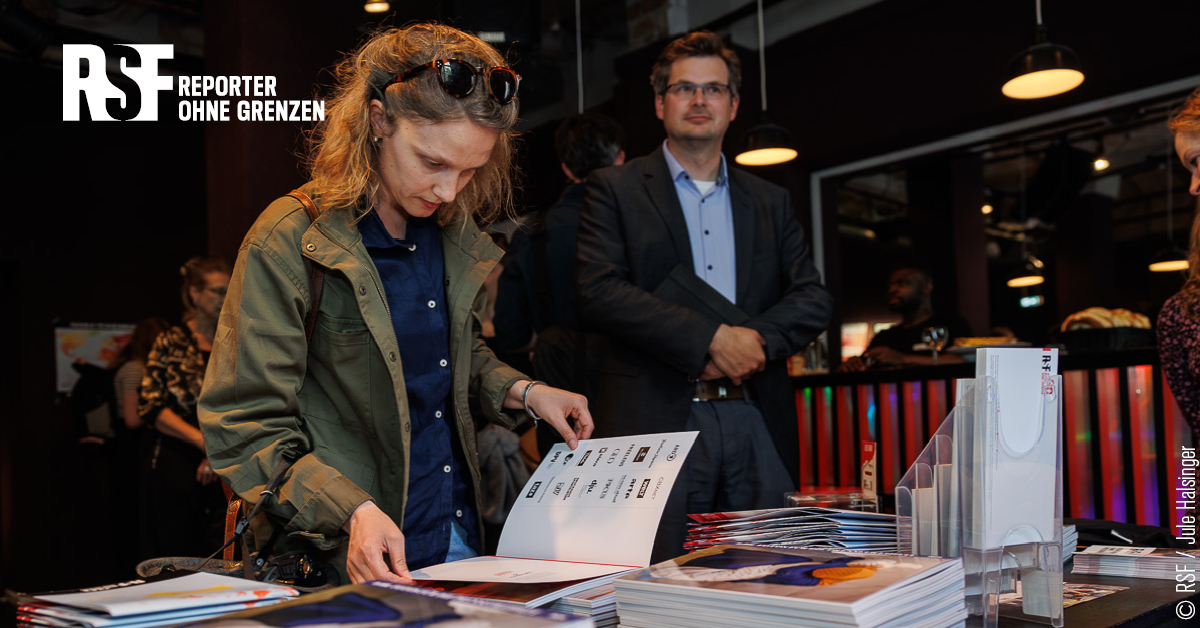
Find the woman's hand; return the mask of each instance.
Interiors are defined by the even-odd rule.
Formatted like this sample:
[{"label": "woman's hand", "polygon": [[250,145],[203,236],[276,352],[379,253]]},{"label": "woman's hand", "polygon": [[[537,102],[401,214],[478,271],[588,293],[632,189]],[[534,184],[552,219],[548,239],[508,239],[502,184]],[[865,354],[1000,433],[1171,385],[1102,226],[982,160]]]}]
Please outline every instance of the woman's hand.
[{"label": "woman's hand", "polygon": [[354,584],[375,580],[383,580],[400,584],[415,584],[406,566],[403,534],[391,519],[370,500],[358,506],[342,527],[349,535],[349,543],[346,570]]},{"label": "woman's hand", "polygon": [[196,473],[196,481],[202,485],[207,485],[217,481],[217,476],[215,472],[212,468],[207,458],[205,458],[199,463]]},{"label": "woman's hand", "polygon": [[[560,434],[571,449],[578,447],[578,440],[590,438],[594,428],[593,420],[587,407],[587,400],[585,396],[539,383],[530,389],[525,400],[531,410],[544,420],[550,423]],[[515,398],[518,408],[522,407],[520,399],[529,383],[526,379],[515,383],[509,392],[509,399]],[[569,420],[572,416],[576,420],[573,428]]]}]

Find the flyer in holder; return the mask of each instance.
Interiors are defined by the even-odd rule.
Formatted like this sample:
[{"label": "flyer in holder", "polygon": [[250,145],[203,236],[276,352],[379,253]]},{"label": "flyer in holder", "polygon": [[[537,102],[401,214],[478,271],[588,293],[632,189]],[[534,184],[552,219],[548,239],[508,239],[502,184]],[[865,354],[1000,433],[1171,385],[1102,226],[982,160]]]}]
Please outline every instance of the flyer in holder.
[{"label": "flyer in holder", "polygon": [[518,583],[542,583],[595,578],[647,566],[658,525],[666,500],[698,433],[684,432],[583,440],[574,451],[561,442],[547,453],[511,510],[500,538],[497,556],[487,556],[436,565],[411,572],[414,578],[425,580]]}]

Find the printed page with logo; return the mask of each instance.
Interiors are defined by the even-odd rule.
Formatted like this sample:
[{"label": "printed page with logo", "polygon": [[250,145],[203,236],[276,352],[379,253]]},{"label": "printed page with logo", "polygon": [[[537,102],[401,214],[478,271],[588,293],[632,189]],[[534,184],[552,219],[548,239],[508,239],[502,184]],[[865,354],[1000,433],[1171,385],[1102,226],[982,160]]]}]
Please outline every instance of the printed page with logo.
[{"label": "printed page with logo", "polygon": [[667,498],[698,432],[682,432],[584,440],[572,451],[562,442],[550,449],[511,510],[500,539],[497,556],[485,556],[433,566],[411,572],[416,579],[450,581],[511,583],[543,583],[596,578],[647,566],[658,524]]}]

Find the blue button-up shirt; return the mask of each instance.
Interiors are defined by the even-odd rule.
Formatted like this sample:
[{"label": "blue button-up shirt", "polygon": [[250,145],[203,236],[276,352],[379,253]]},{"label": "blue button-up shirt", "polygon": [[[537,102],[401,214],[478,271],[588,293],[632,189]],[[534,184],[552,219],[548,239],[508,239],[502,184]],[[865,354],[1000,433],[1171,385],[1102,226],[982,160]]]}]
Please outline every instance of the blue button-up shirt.
[{"label": "blue button-up shirt", "polygon": [[449,547],[451,520],[458,520],[466,530],[468,543],[478,552],[480,546],[469,488],[464,480],[465,460],[453,428],[450,406],[451,381],[448,310],[445,303],[444,266],[439,228],[433,219],[409,219],[403,241],[390,236],[376,212],[372,211],[358,223],[363,240],[381,278],[399,348],[412,426],[410,450],[408,498],[403,527],[407,565],[411,570],[444,562]]},{"label": "blue button-up shirt", "polygon": [[735,241],[730,193],[725,159],[722,153],[716,184],[703,194],[691,177],[669,150],[668,145],[664,142],[663,151],[687,224],[692,252],[694,270],[697,275],[731,302],[736,304],[736,266]]}]

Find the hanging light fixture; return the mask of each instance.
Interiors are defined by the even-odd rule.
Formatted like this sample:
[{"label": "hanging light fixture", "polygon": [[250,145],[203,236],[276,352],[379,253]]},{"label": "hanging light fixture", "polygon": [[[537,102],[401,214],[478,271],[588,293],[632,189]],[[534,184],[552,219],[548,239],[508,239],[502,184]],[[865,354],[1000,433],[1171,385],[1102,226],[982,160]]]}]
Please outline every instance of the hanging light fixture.
[{"label": "hanging light fixture", "polygon": [[1044,263],[1033,255],[1025,251],[1025,243],[1022,239],[1022,252],[1023,264],[1010,277],[1007,281],[1007,286],[1014,288],[1023,288],[1042,284],[1045,280],[1043,273]]},{"label": "hanging light fixture", "polygon": [[1101,171],[1107,169],[1111,164],[1107,158],[1103,138],[1098,141],[1098,146],[1095,158],[1093,162],[1093,167],[1095,171]]},{"label": "hanging light fixture", "polygon": [[364,3],[363,8],[365,12],[372,13],[382,13],[390,10],[390,3],[383,1],[368,1]]},{"label": "hanging light fixture", "polygon": [[1167,272],[1187,270],[1190,265],[1185,253],[1176,246],[1173,234],[1173,173],[1172,154],[1173,142],[1167,153],[1166,172],[1167,186],[1166,209],[1168,248],[1153,256],[1148,267],[1151,272]]},{"label": "hanging light fixture", "polygon": [[[1028,234],[1022,231],[1020,241],[1020,248],[1021,266],[1007,279],[1006,286],[1013,288],[1025,288],[1041,284],[1045,281],[1043,273],[1044,263],[1027,250]],[[1027,229],[1026,222],[1026,182],[1024,145],[1022,145],[1020,164],[1020,215],[1023,229]]]},{"label": "hanging light fixture", "polygon": [[1034,99],[1047,97],[1067,92],[1081,84],[1085,80],[1076,53],[1068,47],[1047,42],[1047,29],[1042,23],[1041,0],[1036,0],[1037,26],[1035,30],[1035,44],[1018,54],[1009,64],[1008,80],[1002,87],[1003,95],[1016,99]]},{"label": "hanging light fixture", "polygon": [[1155,255],[1149,265],[1149,270],[1153,272],[1160,272],[1183,271],[1188,269],[1190,265],[1185,253],[1172,246],[1172,247]]},{"label": "hanging light fixture", "polygon": [[742,151],[734,158],[737,163],[748,166],[769,165],[783,163],[793,159],[799,154],[792,147],[790,134],[786,128],[769,122],[767,118],[766,72],[765,65],[765,44],[762,0],[757,0],[757,13],[760,65],[760,83],[762,108],[759,124],[751,128],[744,138]]}]

